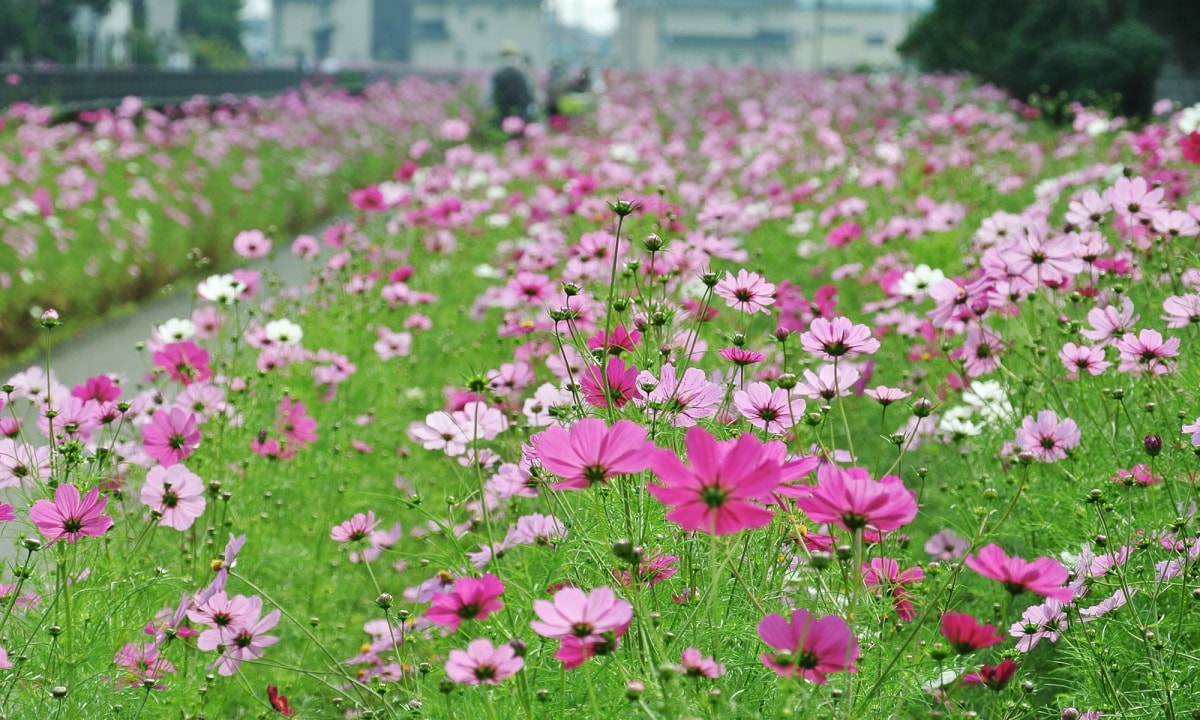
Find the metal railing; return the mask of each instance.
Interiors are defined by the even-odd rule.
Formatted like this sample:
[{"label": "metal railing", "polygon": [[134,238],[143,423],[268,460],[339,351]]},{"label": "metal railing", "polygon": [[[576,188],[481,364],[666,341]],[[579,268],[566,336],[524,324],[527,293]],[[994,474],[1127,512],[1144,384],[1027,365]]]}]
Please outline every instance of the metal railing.
[{"label": "metal railing", "polygon": [[152,69],[116,69],[34,68],[0,64],[0,110],[18,101],[53,106],[59,114],[70,114],[91,109],[117,106],[125,96],[138,96],[147,105],[160,107],[179,104],[197,95],[213,96],[232,95],[239,96],[274,95],[307,82],[332,82],[357,92],[371,82],[417,74],[436,81],[456,81],[459,73],[447,71],[429,71],[412,68],[377,68],[339,72],[333,77],[309,74],[295,69],[256,69],[241,71],[200,70],[196,71],[171,71]]}]

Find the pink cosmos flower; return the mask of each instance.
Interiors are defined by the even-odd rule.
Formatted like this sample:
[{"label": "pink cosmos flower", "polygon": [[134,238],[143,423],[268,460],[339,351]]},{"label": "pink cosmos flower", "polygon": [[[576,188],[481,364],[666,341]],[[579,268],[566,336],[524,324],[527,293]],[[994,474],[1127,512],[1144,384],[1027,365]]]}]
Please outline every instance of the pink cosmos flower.
[{"label": "pink cosmos flower", "polygon": [[1107,191],[1106,195],[1113,208],[1131,225],[1151,220],[1155,211],[1161,207],[1165,192],[1164,187],[1152,187],[1145,178],[1139,176],[1134,178],[1122,177]]},{"label": "pink cosmos flower", "polygon": [[773,513],[759,504],[773,493],[783,479],[780,468],[780,459],[752,434],[747,433],[734,440],[718,441],[705,429],[693,427],[684,435],[689,465],[685,465],[671,450],[659,449],[649,454],[651,471],[666,485],[650,483],[646,488],[659,501],[673,508],[665,514],[667,519],[680,525],[683,529],[721,535],[764,526],[770,523]]},{"label": "pink cosmos flower", "polygon": [[147,455],[157,460],[164,467],[175,465],[193,453],[200,443],[201,435],[197,428],[196,415],[176,407],[160,409],[152,415],[149,423],[142,428],[143,448]]},{"label": "pink cosmos flower", "polygon": [[126,673],[115,682],[116,688],[141,688],[148,682],[156,689],[165,689],[165,685],[158,683],[166,674],[175,673],[176,669],[171,662],[161,656],[158,646],[154,643],[138,644],[125,644],[114,656],[113,662]]},{"label": "pink cosmos flower", "polygon": [[1112,364],[1105,360],[1105,354],[1102,346],[1098,347],[1081,346],[1071,342],[1066,342],[1060,351],[1058,356],[1064,366],[1068,371],[1068,375],[1072,380],[1081,372],[1086,372],[1095,377],[1101,374]]},{"label": "pink cosmos flower", "polygon": [[823,463],[817,469],[817,485],[809,489],[809,494],[796,500],[796,505],[816,523],[832,523],[850,532],[869,528],[882,532],[894,530],[912,521],[918,512],[917,501],[897,476],[884,476],[877,480],[872,479],[864,468],[845,468]]},{"label": "pink cosmos flower", "polygon": [[676,668],[678,672],[694,678],[704,677],[715,679],[724,675],[726,671],[724,664],[716,662],[712,656],[704,657],[699,649],[689,647],[682,651],[680,663]]},{"label": "pink cosmos flower", "polygon": [[790,621],[777,614],[769,614],[760,621],[757,627],[760,639],[779,652],[772,654],[761,654],[762,663],[783,677],[802,677],[817,684],[826,684],[828,674],[838,672],[855,672],[859,669],[853,665],[859,654],[859,643],[844,620],[834,615],[815,618],[807,610],[797,609],[792,612]]},{"label": "pink cosmos flower", "polygon": [[1076,423],[1068,418],[1060,421],[1055,412],[1051,410],[1039,411],[1036,422],[1032,416],[1026,416],[1016,434],[1016,444],[1021,450],[1031,453],[1039,462],[1054,462],[1065,458],[1068,450],[1075,448],[1079,445],[1081,434]]},{"label": "pink cosmos flower", "polygon": [[843,357],[873,354],[880,348],[880,342],[872,337],[870,328],[861,324],[853,324],[847,317],[836,317],[831,320],[821,317],[813,318],[808,331],[801,335],[801,344],[806,351],[818,357],[831,362]]},{"label": "pink cosmos flower", "polygon": [[719,350],[718,355],[722,358],[740,367],[744,367],[750,365],[762,362],[767,358],[764,353],[750,350],[740,347],[731,346]]},{"label": "pink cosmos flower", "polygon": [[829,401],[837,397],[850,394],[860,378],[860,372],[853,367],[846,365],[838,367],[831,363],[821,365],[817,373],[805,368],[801,379],[794,390],[795,394],[814,400],[822,400]]},{"label": "pink cosmos flower", "polygon": [[877,387],[865,390],[863,393],[880,403],[884,407],[904,399],[911,396],[911,392],[902,389],[885,386],[877,386]]},{"label": "pink cosmos flower", "polygon": [[740,268],[736,278],[727,270],[725,277],[716,284],[713,291],[717,296],[725,299],[728,307],[735,308],[746,313],[762,312],[770,314],[769,306],[775,303],[775,285],[767,281],[758,274]]},{"label": "pink cosmos flower", "polygon": [[966,554],[970,548],[970,541],[959,536],[950,529],[943,529],[930,538],[923,548],[934,560],[949,561],[957,559]]},{"label": "pink cosmos flower", "polygon": [[351,518],[333,527],[330,534],[331,538],[337,542],[355,542],[367,539],[376,530],[380,523],[375,517],[373,511],[369,511],[365,514],[359,512]]},{"label": "pink cosmos flower", "polygon": [[919,566],[901,570],[898,562],[889,558],[872,558],[869,564],[863,564],[863,581],[866,586],[878,589],[877,595],[891,598],[900,621],[912,621],[916,616],[915,609],[910,599],[913,595],[907,586],[925,580],[924,572]]},{"label": "pink cosmos flower", "polygon": [[15,510],[13,506],[9,504],[0,502],[0,522],[8,522],[16,519]]},{"label": "pink cosmos flower", "polygon": [[1171,359],[1179,356],[1180,339],[1175,337],[1164,340],[1162,335],[1154,329],[1143,329],[1136,335],[1127,332],[1115,345],[1120,352],[1119,373],[1137,373],[1145,376],[1171,374],[1175,373],[1175,361]]},{"label": "pink cosmos flower", "polygon": [[427,415],[424,422],[413,422],[408,428],[407,433],[410,439],[421,444],[426,450],[441,450],[450,457],[465,453],[467,444],[469,440],[465,431],[452,416],[444,411],[436,411]]},{"label": "pink cosmos flower", "polygon": [[733,393],[734,403],[740,413],[752,426],[764,430],[767,434],[782,435],[796,424],[805,411],[806,405],[804,400],[790,397],[788,391],[781,388],[772,389],[765,382],[753,382],[744,390],[738,390]]},{"label": "pink cosmos flower", "polygon": [[[71,394],[82,400],[94,400],[102,402],[109,402],[117,400],[121,394],[121,388],[115,384],[109,375],[98,375],[90,377],[84,382],[72,388]],[[3,409],[3,401],[0,399],[0,409]]]},{"label": "pink cosmos flower", "polygon": [[636,571],[624,570],[613,570],[612,575],[620,585],[627,587],[639,582],[646,587],[652,587],[658,583],[674,576],[677,571],[675,564],[680,558],[676,556],[663,554],[658,550],[649,556],[642,559],[638,564]]},{"label": "pink cosmos flower", "polygon": [[1194,293],[1190,293],[1180,296],[1170,296],[1163,301],[1163,308],[1164,314],[1160,317],[1167,322],[1167,327],[1173,329],[1183,328],[1195,324],[1200,324],[1200,294]]},{"label": "pink cosmos flower", "polygon": [[240,256],[248,259],[264,257],[270,253],[272,244],[261,230],[253,229],[239,232],[233,242],[234,251]]},{"label": "pink cosmos flower", "polygon": [[1111,305],[1101,308],[1092,308],[1088,313],[1087,318],[1091,328],[1082,330],[1080,334],[1085,338],[1101,345],[1110,344],[1117,339],[1132,331],[1140,316],[1136,313],[1132,300],[1126,296],[1122,298],[1121,309]]},{"label": "pink cosmos flower", "polygon": [[1082,617],[1082,622],[1089,622],[1097,619],[1126,605],[1131,596],[1137,592],[1137,588],[1131,588],[1127,594],[1125,588],[1119,588],[1114,594],[1097,604],[1087,608],[1080,608],[1079,613]]},{"label": "pink cosmos flower", "polygon": [[1048,557],[1040,557],[1031,562],[1018,557],[1010,557],[998,545],[990,544],[979,550],[978,555],[968,555],[965,561],[966,566],[986,577],[1001,582],[1010,593],[1015,595],[1025,590],[1066,603],[1073,599],[1073,591],[1068,587],[1062,587],[1069,580],[1069,572],[1059,561]]},{"label": "pink cosmos flower", "polygon": [[1004,348],[1004,344],[999,334],[987,327],[974,324],[968,327],[965,341],[962,347],[952,353],[952,357],[961,360],[968,377],[975,378],[990,373],[998,368],[1000,356]]},{"label": "pink cosmos flower", "polygon": [[478,579],[467,577],[460,577],[455,583],[452,591],[448,593],[436,593],[433,597],[433,605],[425,612],[425,617],[434,624],[448,627],[452,632],[456,632],[460,624],[467,620],[482,620],[502,608],[503,604],[498,599],[505,589],[505,585],[496,575],[486,574]]},{"label": "pink cosmos flower", "polygon": [[278,642],[278,637],[263,634],[276,626],[281,615],[281,610],[277,609],[260,618],[261,608],[261,599],[253,596],[252,601],[257,601],[251,608],[251,612],[241,621],[223,629],[208,629],[201,633],[197,639],[197,648],[206,651],[216,650],[222,653],[213,666],[221,676],[230,676],[237,672],[242,662],[256,659],[262,657],[264,649]]},{"label": "pink cosmos flower", "polygon": [[1191,434],[1190,442],[1193,446],[1200,447],[1200,417],[1197,417],[1193,423],[1184,425],[1181,428],[1181,433],[1186,434]]},{"label": "pink cosmos flower", "polygon": [[581,641],[604,641],[609,633],[618,637],[623,634],[632,621],[632,605],[626,601],[618,599],[610,587],[599,587],[588,593],[577,587],[563,587],[554,596],[553,601],[535,600],[533,604],[535,612],[539,619],[530,622],[530,627],[542,637],[562,639],[571,637]]},{"label": "pink cosmos flower", "polygon": [[210,353],[189,340],[167,344],[152,355],[155,366],[164,369],[170,378],[186,386],[195,383],[207,381],[213,374],[210,365]]},{"label": "pink cosmos flower", "polygon": [[503,680],[521,670],[525,664],[523,658],[517,655],[515,650],[511,644],[505,644],[495,647],[485,638],[478,638],[469,643],[466,650],[452,649],[449,653],[445,668],[447,675],[453,682],[471,685],[483,684],[497,685]]},{"label": "pink cosmos flower", "polygon": [[642,397],[636,383],[638,368],[632,364],[627,366],[621,358],[611,356],[603,366],[587,365],[579,381],[586,401],[595,407],[606,408],[610,406],[617,408],[623,407],[628,401]]},{"label": "pink cosmos flower", "polygon": [[649,452],[654,446],[646,441],[646,429],[629,420],[619,420],[610,427],[602,420],[589,418],[577,421],[569,430],[553,426],[531,437],[530,441],[543,468],[565,480],[550,486],[554,489],[586,489],[597,483],[602,483],[617,475],[639,473],[649,467]]},{"label": "pink cosmos flower", "polygon": [[1068,619],[1064,609],[1064,602],[1050,597],[1045,603],[1028,608],[1023,614],[1021,620],[1014,623],[1010,628],[1010,635],[1019,639],[1015,646],[1018,651],[1027,652],[1032,650],[1043,638],[1055,643],[1059,638],[1061,632],[1068,627]]},{"label": "pink cosmos flower", "polygon": [[942,615],[941,620],[940,631],[957,653],[965,654],[997,644],[1003,641],[1005,637],[997,628],[989,624],[981,624],[972,616],[966,613],[948,612]]},{"label": "pink cosmos flower", "polygon": [[113,525],[113,519],[102,514],[108,499],[100,496],[98,487],[92,487],[82,499],[78,489],[72,484],[63,484],[56,488],[53,502],[40,498],[29,510],[30,519],[42,534],[49,539],[48,546],[61,539],[73,544],[84,536],[100,537]]},{"label": "pink cosmos flower", "polygon": [[673,364],[667,363],[662,366],[658,379],[648,371],[642,371],[637,377],[637,382],[642,388],[653,387],[647,394],[644,401],[635,400],[635,404],[648,406],[650,415],[655,417],[662,415],[669,417],[671,424],[677,427],[690,427],[695,425],[697,420],[714,415],[724,395],[724,391],[720,386],[708,381],[703,371],[693,367],[687,368],[680,379]]},{"label": "pink cosmos flower", "polygon": [[317,441],[317,424],[314,418],[306,414],[307,409],[305,403],[293,400],[285,395],[281,400],[277,410],[277,426],[289,443],[298,448]]},{"label": "pink cosmos flower", "polygon": [[141,502],[159,516],[159,525],[183,531],[191,527],[197,518],[203,514],[206,508],[205,487],[202,479],[181,464],[168,467],[156,466],[148,472],[141,493]]}]

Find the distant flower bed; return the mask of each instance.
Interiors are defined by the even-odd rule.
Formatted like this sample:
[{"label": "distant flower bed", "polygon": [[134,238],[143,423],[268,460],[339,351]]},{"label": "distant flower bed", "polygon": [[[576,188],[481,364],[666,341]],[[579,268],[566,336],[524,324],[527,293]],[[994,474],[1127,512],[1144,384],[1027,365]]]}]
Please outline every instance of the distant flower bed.
[{"label": "distant flower bed", "polygon": [[[1200,366],[1190,348],[1200,322],[1197,174],[1184,149],[1197,113],[1160,105],[1159,121],[1137,129],[1079,106],[1074,128],[1062,132],[1030,121],[1032,110],[956,78],[708,72],[618,76],[582,131],[558,133],[535,124],[501,147],[471,146],[472,118],[454,113],[430,123],[438,138],[408,145],[390,179],[348,193],[358,212],[317,235],[288,236],[253,221],[221,242],[247,260],[283,244],[309,267],[304,287],[281,291],[270,269],[214,273],[197,283],[194,312],[147,327],[144,379],[96,374],[68,388],[41,362],[7,380],[0,398],[0,550],[11,560],[0,581],[0,694],[13,717],[203,715],[207,717],[652,718],[902,717],[1185,718],[1200,704],[1197,529]],[[70,315],[47,309],[38,325],[51,336]]]},{"label": "distant flower bed", "polygon": [[394,157],[407,155],[407,144],[429,134],[458,90],[412,78],[397,86],[377,85],[358,97],[329,87],[295,91],[270,99],[224,100],[199,97],[178,108],[146,109],[137,98],[128,98],[116,109],[84,113],[78,122],[51,124],[51,109],[20,104],[9,107],[0,120],[0,311],[11,320],[0,326],[0,357],[25,349],[35,335],[35,320],[45,306],[71,313],[79,325],[117,305],[144,297],[179,277],[194,277],[204,268],[230,261],[229,238],[252,225],[298,231],[342,205],[348,184],[368,176],[385,178]]}]

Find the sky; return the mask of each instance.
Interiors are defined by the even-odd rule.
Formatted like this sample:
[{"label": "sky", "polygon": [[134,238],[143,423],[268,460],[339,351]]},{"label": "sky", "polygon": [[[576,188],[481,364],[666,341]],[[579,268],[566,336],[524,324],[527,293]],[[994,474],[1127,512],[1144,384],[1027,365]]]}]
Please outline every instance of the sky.
[{"label": "sky", "polygon": [[590,30],[600,33],[610,33],[614,31],[617,23],[617,17],[614,5],[614,0],[552,0],[553,4],[561,17],[567,25],[582,25]]}]

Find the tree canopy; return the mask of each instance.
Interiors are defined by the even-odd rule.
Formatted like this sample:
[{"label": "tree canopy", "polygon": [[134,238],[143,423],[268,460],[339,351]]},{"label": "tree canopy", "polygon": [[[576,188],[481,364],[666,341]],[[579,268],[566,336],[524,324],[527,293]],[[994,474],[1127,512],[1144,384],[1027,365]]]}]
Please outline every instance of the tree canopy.
[{"label": "tree canopy", "polygon": [[1119,111],[1126,115],[1147,115],[1150,109],[1154,82],[1168,57],[1191,67],[1200,65],[1200,52],[1194,40],[1200,30],[1200,13],[1181,9],[1186,3],[1170,0],[1008,0],[1004,2],[981,2],[977,0],[935,0],[934,6],[914,23],[898,51],[926,71],[966,71],[1005,88],[1021,99],[1044,90],[1082,100],[1095,96],[1116,98]]},{"label": "tree canopy", "polygon": [[99,16],[106,12],[112,0],[0,0],[0,58],[0,62],[7,61],[14,54],[27,61],[47,61],[57,63],[74,63],[77,57],[76,35],[70,26],[75,6],[90,5]]}]

